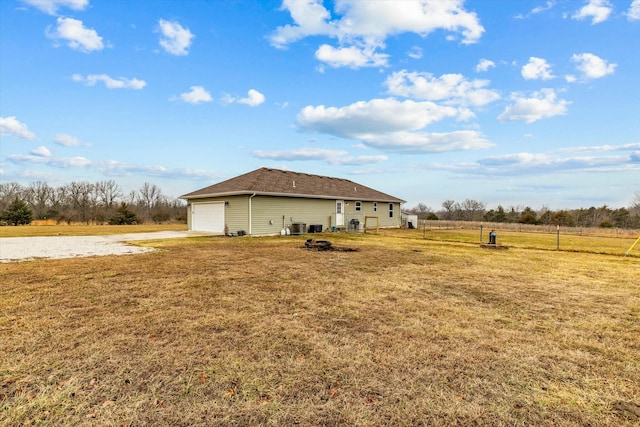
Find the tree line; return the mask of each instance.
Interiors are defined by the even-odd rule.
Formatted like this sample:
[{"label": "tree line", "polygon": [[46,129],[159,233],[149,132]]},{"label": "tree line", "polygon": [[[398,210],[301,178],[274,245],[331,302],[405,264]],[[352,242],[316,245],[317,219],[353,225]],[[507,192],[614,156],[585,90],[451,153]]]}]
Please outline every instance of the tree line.
[{"label": "tree line", "polygon": [[405,210],[408,213],[417,215],[419,219],[438,220],[481,221],[501,223],[515,223],[539,225],[556,225],[574,227],[627,228],[640,228],[640,191],[635,196],[630,206],[614,209],[606,205],[595,207],[566,210],[552,210],[546,207],[536,210],[529,207],[512,206],[506,209],[501,205],[494,209],[487,210],[484,203],[469,198],[460,203],[453,200],[445,200],[442,204],[440,210],[436,212],[422,202],[412,208]]},{"label": "tree line", "polygon": [[120,186],[114,180],[106,180],[93,183],[85,181],[76,181],[55,188],[44,181],[36,181],[26,186],[14,182],[0,183],[0,224],[16,225],[29,223],[33,220],[53,220],[57,223],[72,223],[119,224],[181,222],[186,222],[186,204],[179,199],[164,195],[157,185],[146,182],[138,189],[125,194]]}]

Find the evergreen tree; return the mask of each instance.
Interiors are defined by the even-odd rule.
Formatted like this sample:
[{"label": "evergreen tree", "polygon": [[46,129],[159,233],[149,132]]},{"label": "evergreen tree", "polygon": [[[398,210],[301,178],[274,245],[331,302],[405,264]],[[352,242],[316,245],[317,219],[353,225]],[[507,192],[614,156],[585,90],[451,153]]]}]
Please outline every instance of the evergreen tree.
[{"label": "evergreen tree", "polygon": [[122,202],[120,206],[117,210],[115,215],[109,220],[109,225],[129,225],[136,224],[138,220],[136,215],[134,211],[129,210],[127,203]]},{"label": "evergreen tree", "polygon": [[19,225],[30,224],[32,220],[33,216],[33,212],[29,208],[26,202],[16,197],[13,201],[2,214],[2,220],[6,221],[6,222],[15,226]]},{"label": "evergreen tree", "polygon": [[538,220],[537,215],[530,207],[526,207],[522,213],[521,212],[519,223],[524,224],[539,224]]}]

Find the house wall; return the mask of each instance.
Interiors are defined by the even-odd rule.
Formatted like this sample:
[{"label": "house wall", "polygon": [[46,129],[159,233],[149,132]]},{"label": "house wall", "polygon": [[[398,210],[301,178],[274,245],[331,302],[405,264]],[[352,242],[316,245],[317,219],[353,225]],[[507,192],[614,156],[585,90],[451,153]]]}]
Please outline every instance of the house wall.
[{"label": "house wall", "polygon": [[[285,197],[240,195],[225,197],[199,199],[195,202],[222,201],[228,202],[225,206],[225,222],[230,233],[237,233],[240,229],[251,235],[278,235],[283,227],[283,217],[285,227],[291,227],[292,223],[302,222],[306,224],[305,233],[311,224],[320,224],[324,230],[336,225],[336,200],[330,199],[295,198]],[[389,202],[377,202],[377,211],[374,210],[374,203],[369,201],[361,201],[361,211],[356,211],[356,200],[344,200],[344,225],[348,226],[351,219],[357,219],[364,225],[365,216],[378,216],[380,228],[401,227],[400,203],[394,203],[394,216],[389,218]],[[191,209],[187,209],[189,229],[191,226]],[[249,206],[251,206],[252,223],[249,227]],[[375,221],[369,221],[368,226],[375,226]]]},{"label": "house wall", "polygon": [[285,227],[291,227],[291,224],[299,222],[306,224],[306,232],[310,224],[322,224],[323,230],[328,227],[331,215],[335,213],[335,200],[310,199],[282,197],[261,196],[257,196],[252,199],[252,215],[253,221],[252,234],[279,234],[283,227],[283,217]]},{"label": "house wall", "polygon": [[[365,216],[372,217],[378,216],[379,227],[384,228],[400,227],[401,223],[400,207],[400,203],[393,203],[393,217],[389,216],[390,209],[389,207],[390,203],[386,202],[379,202],[361,201],[361,211],[356,211],[358,200],[345,200],[345,225],[349,224],[352,219],[356,219],[363,225],[365,221]],[[367,220],[367,227],[375,227],[376,223],[375,220]]]},{"label": "house wall", "polygon": [[225,211],[225,222],[229,232],[234,234],[241,230],[248,234],[250,233],[249,220],[248,205],[249,196],[242,195],[240,196],[235,196],[225,197],[224,200],[228,202]]},{"label": "house wall", "polygon": [[[306,224],[306,230],[313,224],[320,224],[325,231],[336,224],[336,201],[332,199],[327,200],[263,196],[257,196],[252,199],[252,215],[253,221],[252,234],[278,234],[283,226],[283,216],[285,227],[291,227],[292,223],[302,222]],[[401,227],[400,203],[394,203],[394,216],[389,218],[389,203],[378,202],[378,210],[374,211],[374,202],[361,202],[361,211],[356,211],[356,201],[345,200],[344,211],[344,225],[347,226],[352,219],[357,219],[364,225],[365,216],[379,216],[379,227]],[[370,225],[375,226],[375,221],[370,221]]]}]

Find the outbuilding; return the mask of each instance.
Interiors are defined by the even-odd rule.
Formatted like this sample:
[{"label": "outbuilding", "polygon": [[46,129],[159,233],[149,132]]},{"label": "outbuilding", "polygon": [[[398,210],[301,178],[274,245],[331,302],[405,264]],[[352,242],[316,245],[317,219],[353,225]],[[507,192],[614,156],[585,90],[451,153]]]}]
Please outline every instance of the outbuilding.
[{"label": "outbuilding", "polygon": [[267,168],[261,168],[181,196],[187,202],[188,230],[225,234],[276,235],[286,231],[296,234],[329,230],[361,229],[364,225],[384,228],[401,227],[400,207],[404,200],[345,179]]}]

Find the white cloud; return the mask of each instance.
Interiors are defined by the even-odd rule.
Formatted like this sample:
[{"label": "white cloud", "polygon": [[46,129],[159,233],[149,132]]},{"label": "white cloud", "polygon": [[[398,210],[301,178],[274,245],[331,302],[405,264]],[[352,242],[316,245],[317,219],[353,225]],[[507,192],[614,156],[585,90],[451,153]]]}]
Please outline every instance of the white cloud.
[{"label": "white cloud", "polygon": [[364,139],[373,134],[395,132],[405,130],[417,130],[423,128],[432,123],[448,117],[456,117],[459,113],[458,109],[446,106],[441,106],[431,102],[418,102],[407,100],[401,102],[391,98],[366,101],[360,101],[345,107],[308,106],[302,109],[298,115],[297,120],[301,127],[307,130],[317,131],[347,138]]},{"label": "white cloud", "polygon": [[524,121],[528,123],[532,123],[539,120],[565,114],[567,113],[567,107],[571,102],[562,99],[558,99],[553,89],[543,89],[533,93],[531,97],[525,97],[517,93],[512,95],[511,98],[515,103],[506,107],[503,113],[498,116],[498,120],[503,121]]},{"label": "white cloud", "polygon": [[609,145],[591,146],[587,146],[569,147],[561,148],[555,151],[562,152],[599,152],[622,151],[633,151],[640,150],[640,143],[630,143],[614,146]]},{"label": "white cloud", "polygon": [[316,57],[320,60],[328,60],[332,67],[345,66],[357,68],[361,62],[369,66],[378,63],[386,64],[386,55],[376,53],[376,49],[384,47],[384,42],[389,36],[410,32],[425,37],[433,31],[442,30],[461,35],[463,44],[476,43],[484,32],[477,15],[464,9],[464,0],[452,0],[445,2],[438,0],[378,0],[374,2],[357,0],[342,0],[335,3],[333,14],[336,18],[332,20],[332,15],[323,5],[322,0],[283,0],[282,9],[288,11],[294,23],[278,27],[268,38],[274,47],[283,48],[289,44],[309,36],[325,36],[336,39],[340,46],[332,48],[326,44],[316,51]]},{"label": "white cloud", "polygon": [[195,37],[188,28],[183,28],[179,23],[175,22],[167,21],[160,19],[159,24],[160,31],[162,35],[159,41],[160,46],[167,52],[173,55],[181,56],[188,55],[188,50],[191,45],[193,37]]},{"label": "white cloud", "polygon": [[523,14],[519,14],[514,18],[519,19],[524,19],[530,17],[531,15],[535,15],[541,13],[554,7],[555,5],[555,1],[547,1],[545,5],[543,6],[539,6],[535,7],[528,13],[524,15]]},{"label": "white cloud", "polygon": [[348,156],[348,152],[344,150],[337,150],[317,148],[302,148],[293,150],[271,151],[257,150],[251,153],[257,158],[281,161],[324,161],[327,163],[335,165],[351,165],[349,166],[359,165],[376,164],[388,160],[388,157],[384,155],[374,155]]},{"label": "white cloud", "polygon": [[251,152],[255,157],[263,159],[292,161],[323,160],[330,160],[347,155],[348,153],[343,150],[336,150],[317,148],[300,148],[302,149],[275,151],[270,151],[258,150]]},{"label": "white cloud", "polygon": [[257,106],[265,102],[265,96],[258,91],[254,89],[250,89],[248,92],[248,96],[244,98],[240,98],[234,97],[228,94],[223,97],[222,101],[227,104],[236,103],[244,104],[253,107]]},{"label": "white cloud", "polygon": [[20,155],[16,154],[7,156],[7,160],[13,163],[20,164],[43,164],[58,168],[68,168],[72,167],[81,168],[87,167],[96,164],[92,161],[83,157],[56,158],[54,157],[38,155]]},{"label": "white cloud", "polygon": [[640,20],[640,0],[633,0],[626,14],[627,14],[627,18],[630,20]]},{"label": "white cloud", "polygon": [[365,165],[376,164],[381,163],[388,160],[388,156],[384,155],[360,155],[362,156],[344,157],[339,157],[334,159],[330,161],[331,164],[353,166],[360,166]]},{"label": "white cloud", "polygon": [[31,151],[31,154],[35,156],[44,157],[51,157],[51,153],[49,149],[44,146],[41,146]]},{"label": "white cloud", "polygon": [[407,54],[410,57],[414,59],[419,59],[423,57],[423,51],[421,47],[417,46],[413,46],[409,51]]},{"label": "white cloud", "polygon": [[106,176],[126,176],[137,175],[177,179],[183,178],[196,179],[217,179],[221,178],[214,173],[209,171],[193,169],[173,169],[158,165],[146,165],[127,163],[113,160],[101,161],[96,161],[81,157],[63,157],[43,156],[42,153],[26,155],[14,154],[6,156],[7,161],[11,163],[25,165],[33,164],[65,169],[73,168],[78,169],[88,169],[103,173]]},{"label": "white cloud", "polygon": [[51,15],[55,15],[58,9],[64,7],[69,8],[73,10],[84,10],[88,6],[89,2],[88,0],[22,0],[23,2],[32,6],[46,13]]},{"label": "white cloud", "polygon": [[492,68],[496,66],[494,62],[490,60],[482,58],[476,66],[475,69],[476,72],[485,72]]},{"label": "white cloud", "polygon": [[375,47],[371,46],[359,47],[355,46],[335,48],[327,44],[323,44],[316,50],[315,57],[320,61],[326,63],[330,66],[335,68],[342,67],[349,67],[355,69],[362,67],[379,67],[387,65],[388,55],[375,52]]},{"label": "white cloud", "polygon": [[0,136],[16,136],[23,139],[33,140],[36,139],[36,135],[28,129],[27,125],[17,120],[15,116],[8,117],[0,117]]},{"label": "white cloud", "polygon": [[573,83],[577,81],[577,80],[576,76],[572,75],[565,75],[565,80],[569,83]]},{"label": "white cloud", "polygon": [[249,89],[247,98],[242,98],[237,101],[239,103],[251,106],[252,107],[257,106],[265,102],[265,96],[257,90]]},{"label": "white cloud", "polygon": [[534,57],[530,57],[528,63],[522,67],[521,71],[521,75],[526,79],[530,80],[535,79],[539,79],[546,80],[554,78],[553,74],[551,72],[551,66],[547,63],[545,59]]},{"label": "white cloud", "polygon": [[360,140],[367,146],[388,151],[423,153],[473,149],[489,147],[493,145],[476,131],[459,131],[447,133],[428,133],[420,131],[430,124],[448,118],[456,117],[462,114],[460,109],[440,105],[427,101],[417,102],[412,100],[398,101],[392,98],[361,101],[342,108],[319,106],[308,106],[301,110],[297,117],[298,124],[305,130],[326,133],[339,137]]},{"label": "white cloud", "polygon": [[200,86],[190,86],[190,92],[180,94],[180,99],[185,102],[192,104],[197,104],[207,102],[211,102],[213,99],[208,91],[204,87]]},{"label": "white cloud", "polygon": [[550,9],[555,6],[555,2],[553,1],[547,1],[545,5],[546,6],[539,6],[532,9],[531,12],[533,14],[537,14]]},{"label": "white cloud", "polygon": [[62,133],[64,134],[59,134],[55,136],[54,142],[59,145],[67,147],[84,146],[88,146],[92,145],[88,143],[84,143],[77,138],[73,136]]},{"label": "white cloud", "polygon": [[576,12],[572,17],[573,19],[580,20],[587,18],[592,18],[592,25],[600,23],[606,21],[612,12],[612,8],[609,0],[589,0],[586,5]]},{"label": "white cloud", "polygon": [[288,10],[292,18],[296,25],[286,25],[278,28],[269,38],[273,46],[280,48],[284,47],[288,44],[309,36],[316,35],[322,35],[337,36],[338,34],[335,23],[328,22],[331,16],[329,12],[323,6],[321,0],[283,0],[281,10]]},{"label": "white cloud", "polygon": [[635,164],[634,153],[619,155],[604,156],[600,155],[565,157],[561,157],[551,154],[539,154],[523,152],[485,158],[477,161],[475,167],[466,167],[464,173],[499,175],[515,175],[577,171],[589,171],[612,172],[623,170],[629,172],[629,166]]},{"label": "white cloud", "polygon": [[174,169],[158,165],[144,165],[127,163],[111,160],[110,161],[95,163],[95,169],[103,173],[108,176],[124,176],[139,175],[164,178],[177,179],[181,179],[185,178],[189,179],[210,180],[212,179],[219,180],[220,176],[213,172],[197,169],[184,168]]},{"label": "white cloud", "polygon": [[446,104],[455,105],[462,105],[483,106],[500,98],[498,92],[485,88],[491,83],[487,80],[467,80],[462,74],[446,74],[436,77],[429,73],[410,72],[404,70],[390,74],[385,83],[390,94],[432,101],[442,101]]},{"label": "white cloud", "polygon": [[489,148],[495,146],[479,132],[470,130],[463,130],[445,133],[413,132],[400,131],[386,134],[372,135],[368,135],[366,139],[363,139],[365,145],[375,148],[391,152],[408,153],[434,153],[456,151],[462,151]]},{"label": "white cloud", "polygon": [[575,54],[571,57],[573,62],[577,63],[577,69],[582,72],[585,78],[594,79],[603,77],[614,72],[618,64],[610,64],[605,60],[591,53],[583,53],[581,54]]},{"label": "white cloud", "polygon": [[115,79],[105,74],[92,74],[85,76],[78,74],[74,74],[71,79],[76,82],[83,83],[88,86],[94,86],[99,82],[103,82],[108,89],[131,89],[140,90],[146,86],[146,81],[135,78],[130,79],[124,78]]},{"label": "white cloud", "polygon": [[98,50],[102,50],[104,46],[102,39],[95,30],[84,27],[84,25],[82,21],[71,18],[59,17],[57,20],[57,27],[52,31],[49,27],[46,33],[48,37],[57,40],[64,40],[70,48],[87,53]]}]

